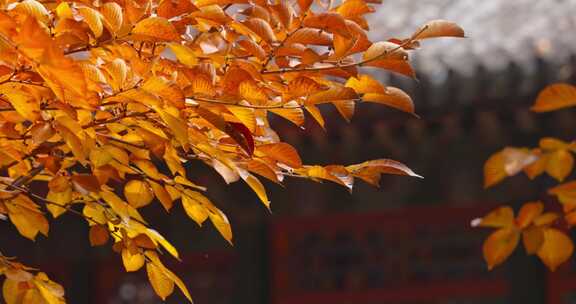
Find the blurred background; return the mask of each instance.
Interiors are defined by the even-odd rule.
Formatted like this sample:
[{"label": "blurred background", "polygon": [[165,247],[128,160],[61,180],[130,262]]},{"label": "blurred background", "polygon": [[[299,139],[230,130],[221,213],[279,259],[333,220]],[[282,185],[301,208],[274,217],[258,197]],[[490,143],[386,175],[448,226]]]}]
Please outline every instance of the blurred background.
[{"label": "blurred background", "polygon": [[[330,164],[335,163],[349,164],[376,158],[391,158],[407,164],[426,179],[384,176],[379,190],[358,182],[352,194],[340,186],[288,179],[284,187],[266,183],[272,203],[272,215],[267,211],[248,187],[240,183],[227,186],[218,175],[199,162],[190,164],[188,175],[194,181],[209,187],[209,197],[226,212],[233,226],[235,246],[228,245],[208,222],[202,229],[187,218],[179,203],[169,216],[156,203],[143,209],[144,216],[181,251],[184,262],[165,260],[184,279],[197,304],[374,304],[387,303],[410,304],[497,304],[501,303],[560,304],[576,303],[576,269],[572,262],[550,274],[538,260],[518,250],[507,263],[489,272],[483,260],[481,245],[489,231],[470,228],[470,221],[500,204],[518,205],[526,201],[545,198],[545,188],[553,184],[546,176],[531,182],[522,174],[488,190],[483,189],[482,165],[490,155],[506,146],[536,146],[540,137],[548,135],[571,141],[576,136],[576,111],[569,110],[537,115],[528,111],[538,92],[547,84],[558,82],[576,83],[576,0],[384,0],[372,17],[372,40],[383,40],[396,36],[407,36],[420,25],[431,19],[447,19],[459,23],[471,38],[427,41],[413,56],[418,80],[370,70],[387,84],[402,88],[413,96],[420,119],[376,105],[361,104],[350,124],[346,123],[332,107],[322,108],[328,120],[324,131],[310,119],[302,130],[281,119],[273,122],[282,138],[297,147],[306,163]],[[0,246],[7,255],[19,256],[23,263],[40,268],[65,286],[69,303],[106,304],[161,303],[147,284],[145,271],[124,274],[120,256],[111,251],[110,246],[89,248],[87,225],[72,215],[65,215],[52,224],[49,239],[41,238],[34,243],[20,237],[9,222],[0,223]],[[185,303],[176,291],[168,303]]]}]

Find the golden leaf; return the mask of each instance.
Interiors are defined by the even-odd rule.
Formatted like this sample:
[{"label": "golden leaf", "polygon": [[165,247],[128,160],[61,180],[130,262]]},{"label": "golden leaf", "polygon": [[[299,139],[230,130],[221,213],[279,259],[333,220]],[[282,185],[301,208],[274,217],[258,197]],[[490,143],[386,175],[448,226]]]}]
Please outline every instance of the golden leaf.
[{"label": "golden leaf", "polygon": [[162,300],[166,300],[167,297],[172,294],[174,287],[174,283],[164,272],[162,267],[158,266],[152,262],[146,263],[146,267],[148,278],[153,288],[156,293]]},{"label": "golden leaf", "polygon": [[208,217],[208,209],[203,205],[203,201],[207,200],[204,196],[197,192],[186,189],[182,194],[182,204],[187,215],[192,219],[200,226],[201,226]]},{"label": "golden leaf", "polygon": [[139,270],[145,263],[145,258],[143,254],[141,253],[137,253],[133,254],[127,249],[123,249],[121,254],[124,266],[127,272],[133,272]]},{"label": "golden leaf", "polygon": [[210,209],[209,216],[211,221],[216,228],[220,233],[225,240],[227,240],[232,246],[232,230],[228,219],[224,213],[220,210],[214,207]]},{"label": "golden leaf", "polygon": [[154,197],[154,194],[146,182],[139,180],[132,180],[125,184],[124,190],[124,194],[129,204],[136,208],[140,208],[150,204]]}]

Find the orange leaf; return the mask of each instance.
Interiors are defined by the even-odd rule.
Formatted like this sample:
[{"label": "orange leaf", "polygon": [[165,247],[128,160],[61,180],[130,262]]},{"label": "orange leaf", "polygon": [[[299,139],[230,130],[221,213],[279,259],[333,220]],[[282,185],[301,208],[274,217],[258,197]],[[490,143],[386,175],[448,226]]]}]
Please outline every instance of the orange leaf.
[{"label": "orange leaf", "polygon": [[540,92],[534,105],[530,110],[537,112],[545,112],[552,111],[576,105],[576,87],[568,84],[558,83],[560,84],[554,84],[547,87]]},{"label": "orange leaf", "polygon": [[541,214],[543,210],[543,204],[540,202],[530,202],[524,204],[520,210],[517,217],[516,222],[517,226],[522,229],[525,228],[531,224],[533,220]]},{"label": "orange leaf", "polygon": [[517,246],[520,238],[520,232],[515,228],[501,228],[490,235],[485,241],[483,245],[483,254],[489,270],[505,261],[512,253]]},{"label": "orange leaf", "polygon": [[298,153],[296,149],[290,145],[286,143],[280,143],[266,144],[257,146],[257,150],[265,154],[269,157],[279,162],[281,162],[293,168],[299,168],[302,166],[302,162]]},{"label": "orange leaf", "polygon": [[387,87],[383,93],[368,93],[363,95],[362,98],[363,101],[372,102],[386,105],[405,112],[414,114],[414,105],[412,100],[409,95],[400,89],[393,87]]},{"label": "orange leaf", "polygon": [[303,25],[307,27],[320,29],[325,30],[332,33],[336,33],[344,37],[349,38],[351,35],[346,24],[344,17],[338,13],[332,12],[325,12],[314,15],[308,15],[303,21]]},{"label": "orange leaf", "polygon": [[151,41],[171,41],[179,39],[179,35],[174,27],[167,19],[160,17],[150,17],[140,21],[136,24],[132,30],[132,34],[133,34],[138,38],[142,40]]},{"label": "orange leaf", "polygon": [[324,91],[321,91],[308,97],[306,101],[306,105],[314,105],[322,103],[332,102],[342,100],[353,100],[358,99],[358,95],[356,93],[352,88],[336,86]]},{"label": "orange leaf", "polygon": [[260,37],[260,38],[269,43],[277,40],[276,39],[274,32],[268,22],[260,18],[251,18],[243,22],[246,26]]},{"label": "orange leaf", "polygon": [[514,224],[514,213],[511,207],[506,206],[502,206],[492,211],[482,218],[480,219],[473,220],[472,225],[474,227],[478,226],[483,227],[494,227],[499,228],[512,227]]},{"label": "orange leaf", "polygon": [[286,39],[285,44],[287,45],[297,43],[307,45],[307,44],[328,46],[332,44],[332,37],[328,33],[311,28],[303,28],[299,29]]},{"label": "orange leaf", "polygon": [[91,246],[99,246],[103,245],[107,243],[109,239],[109,232],[107,228],[103,225],[95,225],[90,228],[89,234],[89,238]]},{"label": "orange leaf", "polygon": [[548,162],[546,168],[546,172],[551,176],[560,182],[562,182],[571,172],[573,168],[574,164],[574,158],[572,154],[566,150],[558,150],[549,155]]},{"label": "orange leaf", "polygon": [[563,141],[558,139],[549,137],[545,137],[545,138],[540,139],[539,146],[544,150],[551,150],[568,149],[569,147],[569,143]]},{"label": "orange leaf", "polygon": [[465,37],[464,30],[459,26],[456,23],[444,20],[434,20],[427,23],[418,30],[413,34],[412,39],[422,40],[424,39],[442,37]]},{"label": "orange leaf", "polygon": [[544,241],[544,232],[543,228],[536,226],[532,226],[522,231],[522,235],[523,243],[527,254],[532,255],[537,253],[541,247]]},{"label": "orange leaf", "polygon": [[348,79],[345,86],[353,89],[359,94],[365,94],[369,93],[384,94],[386,89],[381,83],[370,76],[365,74],[361,75],[358,75],[358,77],[352,77]]},{"label": "orange leaf", "polygon": [[554,228],[546,228],[544,231],[544,242],[538,251],[537,254],[544,263],[551,271],[555,271],[558,266],[568,260],[572,255],[574,248],[572,240],[563,232]]},{"label": "orange leaf", "polygon": [[505,148],[505,149],[492,155],[486,162],[484,166],[484,187],[487,188],[496,184],[503,180],[505,177],[514,175],[521,171],[522,169],[536,161],[537,157],[532,152],[527,149],[513,148]]}]

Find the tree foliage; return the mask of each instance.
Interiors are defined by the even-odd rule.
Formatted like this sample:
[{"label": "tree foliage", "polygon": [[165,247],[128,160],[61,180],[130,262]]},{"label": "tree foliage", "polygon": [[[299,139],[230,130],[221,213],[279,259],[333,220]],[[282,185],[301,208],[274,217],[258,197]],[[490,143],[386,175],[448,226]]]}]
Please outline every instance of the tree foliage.
[{"label": "tree foliage", "polygon": [[[545,212],[543,203],[539,201],[525,203],[515,218],[511,207],[507,206],[499,207],[484,217],[473,221],[472,225],[477,226],[498,228],[485,241],[483,247],[484,257],[490,269],[505,261],[512,253],[519,243],[521,238],[525,249],[528,254],[536,254],[549,269],[553,271],[572,256],[574,249],[573,241],[567,234],[567,230],[576,224],[576,181],[565,181],[574,168],[574,154],[576,150],[576,142],[565,142],[559,139],[547,137],[541,139],[538,148],[526,148],[508,147],[492,155],[486,162],[484,168],[484,184],[486,188],[497,184],[507,177],[523,172],[531,179],[546,174],[557,181],[559,185],[548,189],[548,194],[556,198],[562,206],[561,212],[551,211]],[[534,105],[531,109],[535,112],[547,112],[576,106],[576,87],[568,84],[555,84],[547,87],[539,95]]]},{"label": "tree foliage", "polygon": [[[226,216],[207,196],[206,187],[196,184],[187,169],[200,162],[210,166],[228,183],[244,181],[268,209],[270,202],[261,178],[280,184],[286,176],[331,181],[352,190],[355,177],[377,186],[382,174],[417,175],[401,163],[385,158],[352,165],[303,165],[296,149],[282,140],[269,123],[270,116],[278,116],[302,127],[306,114],[323,127],[324,120],[320,107],[330,103],[349,121],[358,102],[373,102],[414,114],[413,101],[402,90],[384,85],[361,71],[361,67],[373,67],[414,77],[407,52],[418,48],[420,40],[443,36],[464,37],[462,29],[451,22],[440,20],[433,21],[416,30],[410,37],[371,42],[366,34],[369,30],[365,15],[374,11],[369,0],[347,0],[337,4],[311,1],[129,0],[66,1],[0,0],[0,216],[12,222],[22,236],[34,240],[40,234],[48,236],[50,223],[66,212],[82,217],[89,227],[88,238],[92,246],[111,244],[129,272],[145,268],[153,289],[164,300],[177,286],[191,302],[191,297],[182,281],[161,263],[160,254],[167,253],[179,260],[178,251],[140,215],[139,209],[153,203],[160,203],[168,213],[176,203],[181,203],[186,214],[200,226],[209,220],[225,239],[232,244],[232,230]],[[8,303],[64,303],[63,289],[43,275],[2,256],[0,260],[0,274],[4,274],[4,297]]]}]

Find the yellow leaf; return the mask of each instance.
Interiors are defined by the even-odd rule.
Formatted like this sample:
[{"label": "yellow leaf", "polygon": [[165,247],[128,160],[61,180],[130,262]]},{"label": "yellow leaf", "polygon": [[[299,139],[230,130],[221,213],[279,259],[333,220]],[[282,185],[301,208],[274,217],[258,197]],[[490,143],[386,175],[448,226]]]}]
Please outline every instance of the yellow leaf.
[{"label": "yellow leaf", "polygon": [[163,175],[159,172],[155,165],[150,161],[146,160],[136,160],[132,162],[144,173],[144,174],[153,179],[157,180],[161,180],[163,179]]},{"label": "yellow leaf", "polygon": [[385,92],[385,87],[381,83],[370,76],[365,74],[354,77],[350,77],[346,82],[345,86],[353,89],[359,94],[365,94],[369,93],[384,94]]},{"label": "yellow leaf", "polygon": [[325,121],[320,111],[317,106],[313,105],[311,105],[305,107],[308,112],[320,126],[324,129],[325,123]]},{"label": "yellow leaf", "polygon": [[175,138],[185,147],[187,147],[189,142],[188,135],[188,128],[186,122],[178,117],[174,116],[166,111],[158,108],[156,111],[174,134]]},{"label": "yellow leaf", "polygon": [[138,253],[132,254],[128,249],[124,248],[121,253],[124,266],[127,272],[133,272],[138,270],[143,266],[145,262],[145,258],[143,254],[142,253]]},{"label": "yellow leaf", "polygon": [[505,261],[512,253],[517,246],[520,238],[520,232],[515,228],[501,228],[490,235],[485,241],[483,245],[483,254],[490,270]]},{"label": "yellow leaf", "polygon": [[35,0],[24,0],[16,5],[12,10],[14,13],[26,15],[30,16],[34,18],[40,22],[45,24],[49,21],[50,17],[50,12],[39,2]]},{"label": "yellow leaf", "polygon": [[64,191],[59,192],[49,191],[46,197],[46,199],[54,203],[55,204],[49,204],[46,206],[48,210],[52,215],[55,218],[59,217],[62,214],[66,212],[66,205],[72,201],[73,196],[73,192],[71,187],[67,187]]},{"label": "yellow leaf", "polygon": [[168,45],[170,49],[181,63],[189,67],[191,67],[195,66],[198,62],[197,58],[193,50],[188,47],[187,46],[176,43],[172,43]]},{"label": "yellow leaf", "polygon": [[99,12],[89,7],[79,7],[78,11],[84,18],[84,22],[88,25],[90,29],[93,33],[96,38],[100,37],[103,32],[103,25],[102,21],[103,17]]},{"label": "yellow leaf", "polygon": [[203,223],[208,217],[208,211],[204,205],[203,207],[202,201],[198,198],[203,197],[200,193],[186,189],[182,194],[182,204],[187,215],[192,219],[201,227]]},{"label": "yellow leaf", "polygon": [[95,148],[91,150],[90,149],[89,157],[90,161],[95,167],[99,167],[103,166],[107,164],[111,161],[113,160],[113,155],[109,153],[106,149],[100,148]]},{"label": "yellow leaf", "polygon": [[256,119],[255,110],[250,108],[235,106],[227,106],[226,108],[243,124],[253,133],[256,129]]},{"label": "yellow leaf", "polygon": [[224,213],[220,210],[214,207],[210,209],[209,216],[213,224],[220,233],[224,239],[226,239],[232,245],[232,233],[231,226],[228,219]]},{"label": "yellow leaf", "polygon": [[240,170],[240,175],[243,180],[248,184],[257,195],[264,205],[269,209],[270,209],[270,201],[269,201],[267,196],[266,191],[262,183],[255,177],[249,173],[243,170]]},{"label": "yellow leaf", "polygon": [[149,185],[150,184],[155,195],[158,199],[167,212],[168,211],[172,208],[173,202],[173,201],[170,195],[166,189],[161,185],[153,181],[149,181]]},{"label": "yellow leaf", "polygon": [[83,211],[83,215],[90,219],[89,223],[95,222],[102,225],[106,224],[108,220],[107,215],[106,217],[107,212],[105,208],[101,205],[96,203],[91,203],[89,202],[84,205]]},{"label": "yellow leaf", "polygon": [[34,100],[32,96],[21,91],[4,92],[4,90],[0,88],[0,93],[9,101],[17,112],[19,114],[26,119],[34,122],[40,118],[40,106],[38,102]]},{"label": "yellow leaf", "polygon": [[71,131],[66,127],[58,122],[55,122],[54,127],[58,133],[64,140],[71,150],[74,155],[81,163],[85,162],[86,158],[86,154],[83,147],[81,140]]},{"label": "yellow leaf", "polygon": [[174,282],[167,276],[163,270],[163,267],[159,266],[158,267],[155,263],[149,262],[146,265],[147,274],[150,282],[153,288],[156,293],[162,300],[166,300],[167,297],[173,292],[174,286]]},{"label": "yellow leaf", "polygon": [[[65,304],[64,295],[64,290],[62,286],[50,280],[46,274],[42,272],[37,274],[32,282],[35,286],[38,291],[45,302],[49,304]],[[36,303],[35,301],[30,303]]]},{"label": "yellow leaf", "polygon": [[154,197],[153,191],[151,190],[146,182],[139,180],[132,180],[125,184],[124,190],[124,194],[129,204],[136,208],[140,208],[150,204]]},{"label": "yellow leaf", "polygon": [[6,303],[7,304],[20,304],[26,290],[19,288],[20,284],[20,282],[6,278],[4,281],[2,290],[2,294],[3,298]]},{"label": "yellow leaf", "polygon": [[179,35],[174,27],[166,18],[160,17],[149,17],[142,20],[137,23],[132,30],[132,34],[136,35],[140,39],[150,41],[173,41],[179,39]]},{"label": "yellow leaf", "polygon": [[[156,266],[163,272],[163,274],[176,284],[191,304],[193,301],[191,297],[189,292],[184,284],[181,279],[163,265],[157,255],[156,252],[150,251],[146,251],[145,254],[151,261]],[[147,265],[150,264],[149,262]]]},{"label": "yellow leaf", "polygon": [[572,240],[563,232],[554,228],[546,228],[544,231],[544,241],[537,253],[537,254],[544,263],[551,271],[555,271],[558,266],[568,260],[572,255],[574,248]]},{"label": "yellow leaf", "polygon": [[111,33],[115,34],[119,31],[122,26],[123,22],[123,14],[121,6],[115,2],[108,2],[103,4],[100,8],[103,19],[105,25]]},{"label": "yellow leaf", "polygon": [[122,200],[112,192],[107,191],[103,191],[99,193],[103,200],[104,199],[116,214],[117,214],[121,217],[125,218],[129,218],[128,206],[129,206],[127,203]]},{"label": "yellow leaf", "polygon": [[49,224],[43,214],[39,211],[39,207],[27,197],[23,195],[20,195],[10,201],[6,201],[6,206],[8,210],[8,215],[12,223],[14,224],[21,235],[31,240],[35,240],[36,236],[39,232],[46,236],[48,235],[49,228]]},{"label": "yellow leaf", "polygon": [[158,243],[175,258],[179,259],[179,254],[176,248],[169,242],[159,233],[156,230],[148,228],[143,232],[155,243]]},{"label": "yellow leaf", "polygon": [[547,87],[540,92],[534,105],[530,110],[537,112],[545,112],[552,111],[576,105],[576,87],[568,84],[561,83],[557,84],[554,84]]}]

